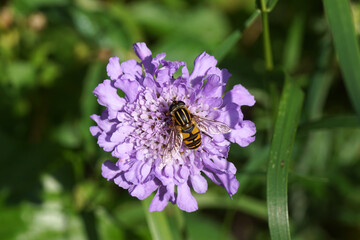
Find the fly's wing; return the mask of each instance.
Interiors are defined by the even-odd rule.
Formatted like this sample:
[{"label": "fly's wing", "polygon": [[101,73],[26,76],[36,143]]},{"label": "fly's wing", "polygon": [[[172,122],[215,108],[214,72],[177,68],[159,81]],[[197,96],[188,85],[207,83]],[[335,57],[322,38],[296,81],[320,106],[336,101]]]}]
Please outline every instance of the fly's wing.
[{"label": "fly's wing", "polygon": [[193,116],[193,117],[195,120],[200,131],[213,135],[214,134],[225,134],[230,132],[231,131],[230,127],[226,124],[218,121],[205,118],[197,116]]},{"label": "fly's wing", "polygon": [[170,133],[163,156],[163,163],[167,163],[174,159],[174,158],[178,158],[180,156],[179,151],[183,140],[182,136],[176,128],[177,127],[173,126]]}]

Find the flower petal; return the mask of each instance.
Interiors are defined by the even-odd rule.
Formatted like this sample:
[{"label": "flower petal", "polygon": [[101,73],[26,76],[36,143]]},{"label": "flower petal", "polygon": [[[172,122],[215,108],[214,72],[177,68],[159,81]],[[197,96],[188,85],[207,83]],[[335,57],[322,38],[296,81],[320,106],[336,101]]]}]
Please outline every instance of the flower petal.
[{"label": "flower petal", "polygon": [[125,179],[124,174],[122,171],[115,179],[114,177],[114,183],[123,188],[126,189],[131,188],[129,187],[133,186],[132,184]]},{"label": "flower petal", "polygon": [[111,118],[115,118],[117,112],[122,110],[126,102],[126,100],[125,99],[120,97],[117,93],[117,89],[113,86],[113,82],[109,80],[105,80],[104,82],[99,84],[95,89],[93,92],[94,94],[98,99],[99,104],[103,105],[109,109],[109,117]]},{"label": "flower petal", "polygon": [[114,131],[111,131],[107,133],[105,132],[101,133],[98,137],[98,142],[97,140],[98,145],[104,149],[104,151],[105,151],[109,152],[113,150],[114,148],[118,143],[110,141],[111,135],[112,135]]},{"label": "flower petal", "polygon": [[102,132],[102,130],[97,126],[91,126],[89,129],[91,134],[93,135],[91,136],[99,137],[99,136]]},{"label": "flower petal", "polygon": [[171,81],[172,76],[169,69],[165,67],[162,68],[158,70],[160,71],[157,71],[156,80],[156,82],[160,84],[160,86],[165,86],[169,84],[170,84],[170,79]]},{"label": "flower petal", "polygon": [[239,124],[235,126],[235,130],[234,128],[230,133],[226,134],[226,136],[230,141],[238,144],[242,147],[245,147],[255,140],[255,136],[253,136],[256,132],[256,128],[254,123],[250,121],[246,120],[244,121],[243,121]]},{"label": "flower petal", "polygon": [[159,187],[157,192],[154,197],[149,207],[149,212],[160,211],[162,211],[167,205],[169,201],[169,195],[167,192],[167,188],[164,186],[160,186],[162,187]]},{"label": "flower petal", "polygon": [[192,195],[189,187],[186,181],[182,184],[178,185],[177,190],[178,194],[176,202],[179,208],[187,212],[192,212],[197,210],[198,208],[198,206],[196,200]]},{"label": "flower petal", "polygon": [[209,98],[211,97],[218,98],[222,97],[223,92],[222,87],[223,87],[223,83],[220,81],[220,77],[216,75],[210,75],[207,79],[207,81],[201,91],[201,94],[206,97]]},{"label": "flower petal", "polygon": [[232,102],[240,106],[246,105],[248,106],[252,106],[256,103],[255,102],[254,96],[249,93],[249,91],[240,84],[238,84],[234,86],[232,90],[228,91],[225,95],[223,99],[224,105],[228,104],[228,103]]},{"label": "flower petal", "polygon": [[124,176],[127,181],[132,183],[134,184],[138,184],[139,182],[137,176],[138,170],[139,168],[142,164],[142,162],[138,161],[134,161],[134,164],[129,168],[127,172],[124,173]]},{"label": "flower petal", "polygon": [[208,76],[215,75],[219,76],[220,78],[220,82],[223,84],[222,91],[221,95],[222,94],[224,93],[226,84],[228,80],[231,76],[227,69],[225,69],[220,70],[219,68],[215,67],[216,68],[211,68],[207,73]]},{"label": "flower petal", "polygon": [[122,74],[122,69],[119,62],[119,58],[115,56],[109,59],[109,64],[108,62],[106,69],[107,67],[107,75],[109,76],[111,80],[115,80],[119,78]]},{"label": "flower petal", "polygon": [[205,178],[199,174],[195,174],[190,176],[192,186],[195,192],[200,193],[205,193],[207,191],[208,185],[208,184]]},{"label": "flower petal", "polygon": [[136,54],[142,62],[146,71],[152,74],[154,73],[155,67],[153,63],[152,65],[152,53],[149,48],[148,48],[144,42],[140,42],[142,43],[137,43],[133,45],[133,48]]},{"label": "flower petal", "polygon": [[129,159],[130,158],[130,154],[133,150],[133,143],[122,143],[118,145],[117,145],[112,153],[112,156],[119,158],[121,161],[125,161]]},{"label": "flower petal", "polygon": [[123,143],[127,137],[128,137],[130,133],[134,131],[136,129],[133,126],[129,125],[121,125],[123,126],[118,126],[115,131],[112,135],[110,139],[112,142]]},{"label": "flower petal", "polygon": [[109,118],[108,111],[106,110],[104,110],[101,115],[101,116],[94,114],[89,117],[96,122],[98,126],[102,131],[109,132],[113,127],[114,123],[110,121],[109,122],[108,116]]},{"label": "flower petal", "polygon": [[103,163],[101,168],[102,170],[102,176],[108,180],[113,180],[115,176],[119,174],[120,172],[120,171],[116,165],[112,162],[108,160]]},{"label": "flower petal", "polygon": [[233,128],[238,124],[239,120],[242,120],[242,115],[243,117],[241,110],[239,106],[233,103],[229,103],[224,107],[220,109],[209,110],[216,118],[213,118],[216,120],[226,124],[230,127]]},{"label": "flower petal", "polygon": [[204,169],[203,172],[215,183],[225,188],[227,191],[230,197],[236,193],[238,189],[239,185],[239,183],[236,178],[233,174],[222,173],[214,172],[208,169]]},{"label": "flower petal", "polygon": [[125,93],[126,97],[130,103],[134,102],[136,100],[139,93],[139,91],[141,88],[141,87],[138,81],[132,81],[128,79],[121,77],[120,79],[116,81],[114,85]]},{"label": "flower petal", "polygon": [[129,80],[139,80],[141,76],[142,72],[142,70],[141,66],[138,62],[133,59],[131,59],[125,62],[121,63],[121,67],[123,70],[125,75],[126,75]]},{"label": "flower petal", "polygon": [[146,45],[146,43],[142,42],[138,43],[133,44],[133,48],[136,54],[139,58],[139,59],[143,61],[145,59],[152,56],[152,52],[151,51]]},{"label": "flower petal", "polygon": [[157,87],[157,85],[153,78],[151,74],[147,73],[146,74],[146,75],[143,81],[143,85],[144,87],[153,88]]},{"label": "flower petal", "polygon": [[169,75],[171,76],[182,66],[186,66],[185,62],[181,61],[167,61],[163,60],[159,62],[163,65],[163,66],[169,70]]},{"label": "flower petal", "polygon": [[201,54],[195,59],[194,64],[194,68],[189,78],[191,85],[196,88],[200,88],[202,86],[204,77],[211,68],[216,67],[217,61],[214,57],[210,55],[205,52]]},{"label": "flower petal", "polygon": [[143,184],[136,185],[130,192],[131,195],[138,198],[139,200],[143,200],[149,196],[158,188],[158,185],[153,181],[149,181]]},{"label": "flower petal", "polygon": [[145,181],[148,177],[150,173],[150,172],[152,169],[152,164],[148,162],[148,163],[143,164],[140,169],[139,179],[141,183],[142,182]]}]

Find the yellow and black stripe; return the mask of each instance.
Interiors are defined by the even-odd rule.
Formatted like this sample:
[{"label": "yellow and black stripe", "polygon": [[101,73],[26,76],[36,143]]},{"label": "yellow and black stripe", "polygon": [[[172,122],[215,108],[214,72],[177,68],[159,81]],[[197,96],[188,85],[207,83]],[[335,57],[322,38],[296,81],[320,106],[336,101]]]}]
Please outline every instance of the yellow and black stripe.
[{"label": "yellow and black stripe", "polygon": [[184,142],[186,146],[190,149],[197,149],[201,144],[201,137],[200,132],[198,128],[195,124],[192,124],[189,128],[185,129],[182,129],[183,139]]}]

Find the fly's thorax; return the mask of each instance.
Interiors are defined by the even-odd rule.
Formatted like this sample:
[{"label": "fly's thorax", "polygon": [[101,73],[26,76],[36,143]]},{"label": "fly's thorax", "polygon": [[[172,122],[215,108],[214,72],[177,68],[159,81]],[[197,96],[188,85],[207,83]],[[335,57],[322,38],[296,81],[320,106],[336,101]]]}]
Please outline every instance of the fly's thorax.
[{"label": "fly's thorax", "polygon": [[185,107],[186,107],[185,103],[182,101],[173,101],[169,108],[169,112],[171,113],[175,111],[180,108]]},{"label": "fly's thorax", "polygon": [[192,123],[191,115],[190,113],[185,106],[177,106],[171,113],[172,117],[176,125],[178,125],[182,127],[183,128],[188,128]]}]

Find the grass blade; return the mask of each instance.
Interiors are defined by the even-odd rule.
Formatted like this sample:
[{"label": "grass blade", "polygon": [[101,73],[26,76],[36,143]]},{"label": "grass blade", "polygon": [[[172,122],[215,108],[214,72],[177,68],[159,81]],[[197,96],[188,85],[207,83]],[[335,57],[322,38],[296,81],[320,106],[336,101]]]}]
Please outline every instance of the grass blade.
[{"label": "grass blade", "polygon": [[278,1],[279,0],[268,0],[267,3],[267,8],[270,13],[274,8],[276,5]]},{"label": "grass blade", "polygon": [[146,217],[147,222],[152,236],[152,239],[157,240],[172,240],[173,236],[170,230],[168,222],[164,211],[160,212],[149,212],[149,210],[148,209],[152,199],[153,198],[149,197],[142,201],[142,203]]},{"label": "grass blade", "polygon": [[331,42],[330,35],[324,37],[321,42],[317,62],[315,69],[317,69],[311,76],[309,85],[307,90],[306,99],[304,105],[304,110],[302,116],[302,121],[316,120],[321,118],[326,101],[332,83],[334,72],[331,67]]},{"label": "grass blade", "polygon": [[293,21],[289,29],[288,35],[285,44],[283,55],[283,65],[285,69],[287,69],[288,72],[292,72],[298,64],[299,61],[301,56],[302,48],[302,44],[304,33],[305,18],[303,14],[299,14],[295,16]]},{"label": "grass blade", "polygon": [[260,10],[255,10],[252,14],[245,22],[245,23],[241,29],[235,31],[226,39],[222,43],[214,52],[213,54],[215,57],[219,62],[233,49],[235,44],[240,40],[242,36],[242,32],[254,22],[260,14]]},{"label": "grass blade", "polygon": [[323,0],[326,15],[333,38],[336,52],[338,56],[340,66],[344,79],[346,87],[353,105],[360,120],[360,56],[359,49],[354,29],[349,1],[347,0]]},{"label": "grass blade", "polygon": [[240,30],[236,30],[218,47],[214,53],[215,58],[220,62],[231,50],[237,42],[242,36],[242,34]]},{"label": "grass blade", "polygon": [[287,186],[288,168],[291,152],[300,115],[304,96],[302,92],[294,83],[287,79],[286,81],[280,101],[271,148],[270,153],[267,177],[267,195],[268,217],[271,239],[277,240],[290,239],[290,233],[287,202]]}]

